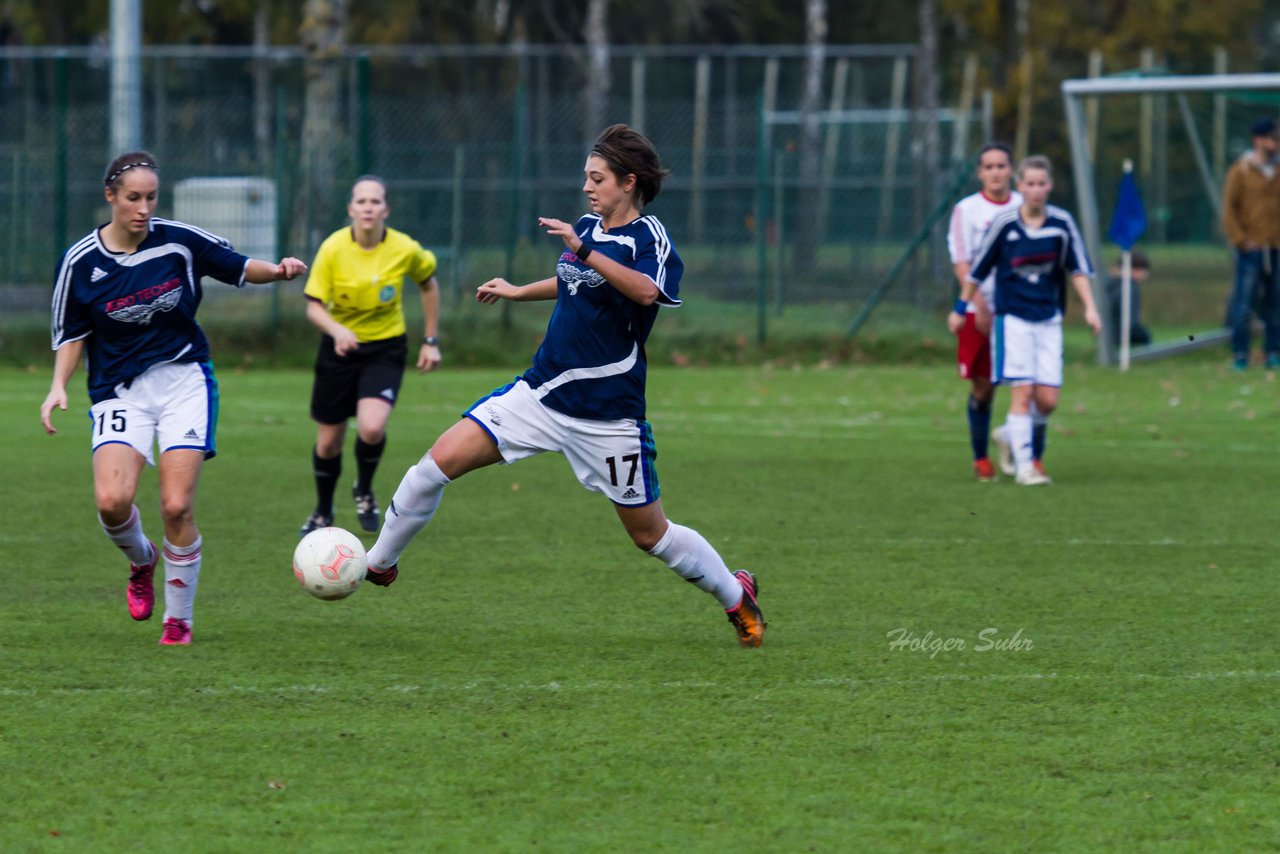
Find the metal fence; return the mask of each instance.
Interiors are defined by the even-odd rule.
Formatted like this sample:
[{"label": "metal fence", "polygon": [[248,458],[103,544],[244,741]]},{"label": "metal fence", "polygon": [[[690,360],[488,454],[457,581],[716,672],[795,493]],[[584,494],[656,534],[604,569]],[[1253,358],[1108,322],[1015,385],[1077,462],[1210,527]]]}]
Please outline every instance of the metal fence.
[{"label": "metal fence", "polygon": [[[556,252],[535,226],[538,214],[570,218],[583,210],[580,168],[597,127],[586,127],[585,90],[590,76],[585,58],[558,46],[350,49],[342,60],[342,116],[328,141],[339,178],[326,188],[330,209],[319,218],[296,202],[312,151],[300,141],[305,107],[305,59],[299,49],[147,47],[142,58],[144,88],[142,137],[162,165],[161,215],[177,216],[222,234],[250,253],[310,255],[326,234],[343,225],[350,179],[371,171],[387,180],[393,224],[438,252],[445,289],[458,293],[493,274],[526,280],[544,276]],[[947,163],[924,163],[919,143],[921,115],[911,102],[912,46],[831,47],[826,54],[816,165],[807,164],[800,117],[806,63],[801,48],[613,48],[603,120],[631,122],[653,139],[672,174],[650,210],[664,220],[686,262],[686,290],[716,303],[747,307],[748,333],[789,311],[838,331],[925,222],[929,197],[945,179]],[[61,250],[108,216],[99,179],[109,152],[109,57],[103,48],[49,50],[0,48],[0,300],[8,313],[24,305],[41,307]],[[940,112],[944,152],[969,150],[983,135],[978,110]],[[929,309],[946,299],[945,287],[903,290],[902,299]]]}]

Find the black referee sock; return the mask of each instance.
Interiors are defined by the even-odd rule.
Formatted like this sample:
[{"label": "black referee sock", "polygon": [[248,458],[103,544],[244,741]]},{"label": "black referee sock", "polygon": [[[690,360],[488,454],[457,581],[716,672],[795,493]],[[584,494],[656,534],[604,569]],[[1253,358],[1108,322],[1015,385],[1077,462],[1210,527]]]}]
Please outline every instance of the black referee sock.
[{"label": "black referee sock", "polygon": [[382,441],[375,445],[367,444],[358,435],[355,444],[355,454],[357,465],[357,481],[355,487],[356,493],[362,495],[372,493],[372,485],[375,473],[385,449],[386,439],[384,434]]},{"label": "black referee sock", "polygon": [[317,496],[316,511],[328,517],[333,517],[333,499],[336,487],[342,471],[342,454],[329,459],[321,458],[313,447],[313,470],[315,479]]}]

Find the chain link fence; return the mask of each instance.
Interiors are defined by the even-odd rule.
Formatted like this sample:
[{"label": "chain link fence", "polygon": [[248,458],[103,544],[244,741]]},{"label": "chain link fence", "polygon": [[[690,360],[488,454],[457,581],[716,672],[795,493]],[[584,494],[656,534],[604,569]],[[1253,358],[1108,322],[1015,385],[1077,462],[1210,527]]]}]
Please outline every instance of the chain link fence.
[{"label": "chain link fence", "polygon": [[[686,264],[684,291],[692,299],[679,322],[690,337],[704,330],[761,339],[787,334],[839,337],[870,296],[883,289],[905,317],[931,324],[951,293],[949,267],[936,251],[917,253],[898,285],[885,289],[882,282],[922,230],[940,193],[953,184],[953,158],[970,154],[985,132],[980,111],[949,109],[927,118],[911,102],[912,46],[830,47],[823,65],[823,102],[809,124],[799,110],[806,85],[802,48],[613,48],[603,76],[591,71],[585,54],[550,46],[352,49],[336,62],[341,71],[339,119],[320,148],[302,141],[308,64],[299,49],[150,47],[143,52],[143,138],[162,166],[160,212],[220,233],[250,255],[310,257],[324,236],[343,225],[350,181],[373,171],[387,181],[393,224],[436,252],[450,317],[476,312],[466,297],[473,285],[499,274],[521,283],[546,276],[558,251],[535,225],[539,214],[571,219],[583,211],[582,167],[590,141],[605,124],[628,121],[651,136],[672,174],[650,210],[665,222]],[[0,48],[0,315],[9,323],[43,312],[61,249],[109,217],[99,176],[109,159],[109,56],[99,48],[48,50]],[[249,295],[209,286],[202,323],[277,323],[297,314],[299,282]],[[323,158],[335,177],[320,189],[321,208],[303,203],[304,184]],[[921,143],[923,122],[933,117],[942,133],[941,163],[926,163]],[[598,117],[592,115],[588,87],[608,79]],[[483,323],[505,317],[490,311]]]}]

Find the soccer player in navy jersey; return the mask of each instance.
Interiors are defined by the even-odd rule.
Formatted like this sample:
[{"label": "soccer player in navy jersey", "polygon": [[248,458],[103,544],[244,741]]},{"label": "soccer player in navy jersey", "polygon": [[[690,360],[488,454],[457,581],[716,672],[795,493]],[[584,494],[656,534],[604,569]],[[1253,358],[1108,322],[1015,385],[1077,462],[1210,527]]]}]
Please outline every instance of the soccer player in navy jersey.
[{"label": "soccer player in navy jersey", "polygon": [[[218,392],[207,341],[195,317],[202,296],[201,279],[207,275],[237,287],[294,278],[308,269],[302,261],[288,256],[277,263],[251,259],[234,251],[227,241],[191,225],[154,217],[160,185],[155,157],[144,151],[130,151],[113,160],[104,175],[104,193],[112,219],[66,249],[58,264],[52,299],[52,345],[56,353],[51,388],[39,411],[45,432],[53,435],[52,410],[67,410],[67,383],[83,357],[87,367],[95,498],[101,528],[131,563],[125,598],[133,620],[149,620],[154,606],[153,573],[162,555],[165,569],[165,617],[160,644],[189,645],[192,634],[192,612],[201,562],[201,537],[194,518],[194,499],[202,463],[215,455]],[[141,471],[147,463],[157,464],[164,536],[162,553],[146,535],[134,500]]]},{"label": "soccer player in navy jersey", "polygon": [[584,187],[591,212],[571,224],[543,216],[539,225],[564,243],[554,276],[519,287],[498,277],[477,288],[478,302],[557,300],[543,341],[526,373],[477,401],[404,476],[386,512],[377,541],[368,552],[368,580],[383,587],[396,580],[400,553],[435,514],[445,486],[467,472],[496,463],[511,463],[549,450],[564,454],[582,486],[607,496],[634,544],[719,601],[744,647],[760,646],[766,625],[756,600],[759,585],[748,570],[730,571],[717,551],[696,531],[669,521],[660,504],[654,438],[645,416],[646,342],[660,306],[676,307],[683,266],[661,221],[640,211],[657,195],[666,174],[650,141],[638,132],[620,123],[601,132],[586,161]]},{"label": "soccer player in navy jersey", "polygon": [[1070,213],[1047,202],[1052,188],[1052,167],[1048,158],[1038,155],[1025,158],[1017,169],[1018,185],[1024,201],[1018,208],[999,214],[992,222],[968,273],[968,281],[975,285],[994,273],[995,318],[991,329],[993,381],[1010,386],[1010,406],[1005,428],[1014,456],[1016,482],[1021,485],[1044,485],[1052,481],[1033,461],[1031,404],[1046,420],[1058,406],[1063,375],[1062,321],[1066,309],[1068,278],[1083,305],[1085,321],[1096,336],[1102,327],[1089,284],[1093,273],[1081,235]]}]

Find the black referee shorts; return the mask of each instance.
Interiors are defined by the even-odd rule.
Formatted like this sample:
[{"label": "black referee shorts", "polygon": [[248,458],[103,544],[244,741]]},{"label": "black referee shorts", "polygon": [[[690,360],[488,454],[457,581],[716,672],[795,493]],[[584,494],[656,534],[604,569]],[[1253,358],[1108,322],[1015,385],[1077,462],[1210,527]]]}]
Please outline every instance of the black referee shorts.
[{"label": "black referee shorts", "polygon": [[356,350],[341,357],[334,352],[334,340],[325,334],[321,339],[316,361],[310,409],[311,418],[322,424],[342,424],[356,415],[358,400],[365,398],[379,398],[393,406],[397,399],[405,369],[407,354],[406,335],[370,342],[361,342]]}]

